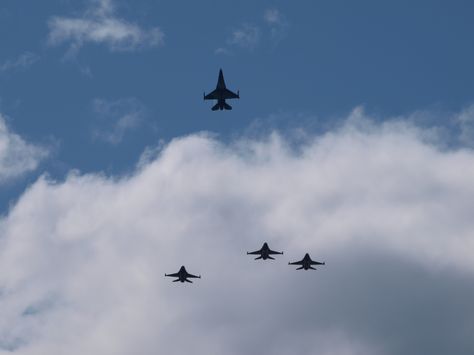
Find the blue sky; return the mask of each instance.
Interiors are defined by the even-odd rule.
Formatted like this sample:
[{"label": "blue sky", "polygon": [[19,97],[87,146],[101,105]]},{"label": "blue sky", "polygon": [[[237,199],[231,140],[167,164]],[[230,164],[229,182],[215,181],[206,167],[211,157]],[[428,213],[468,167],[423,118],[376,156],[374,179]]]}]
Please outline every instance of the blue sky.
[{"label": "blue sky", "polygon": [[[7,65],[0,75],[1,111],[11,117],[10,127],[35,141],[54,139],[61,143],[55,158],[67,166],[87,171],[109,168],[118,172],[133,163],[144,148],[160,139],[169,140],[173,137],[202,130],[217,132],[224,137],[244,129],[257,118],[264,118],[277,113],[299,113],[322,120],[346,113],[360,105],[383,116],[398,115],[422,109],[459,110],[471,103],[474,86],[472,34],[474,30],[470,15],[473,6],[466,2],[425,1],[386,3],[375,1],[352,2],[348,1],[255,2],[205,1],[197,3],[141,1],[134,2],[116,1],[113,17],[136,25],[145,31],[158,27],[164,35],[163,44],[143,45],[123,50],[112,49],[109,43],[86,42],[71,57],[66,55],[73,41],[69,40],[54,44],[47,41],[52,29],[47,25],[53,17],[82,18],[95,7],[92,1],[44,1],[27,5],[20,1],[7,1],[2,4],[0,31],[2,45],[1,64],[14,63],[26,54],[32,57],[24,66]],[[97,99],[113,102],[132,99],[143,105],[143,123],[125,134],[122,143],[112,146],[90,138],[99,118],[93,111],[93,102]],[[213,113],[201,99],[202,91],[213,89],[220,66],[224,69],[229,87],[241,90],[242,100],[235,103],[235,112]],[[255,43],[232,43],[233,32],[257,31]],[[277,10],[279,17],[273,25],[264,19],[265,11]],[[215,54],[220,47],[229,54]]]},{"label": "blue sky", "polygon": [[[144,354],[165,353],[258,353],[287,354],[290,350],[302,354],[373,354],[472,353],[474,278],[473,250],[474,108],[474,26],[471,1],[266,1],[44,0],[40,1],[2,0],[0,12],[0,291],[0,353],[36,354],[49,353]],[[212,112],[201,95],[214,89],[221,67],[229,89],[241,91],[230,112]],[[203,274],[202,283],[184,293],[160,279],[163,272],[174,272],[182,263]],[[241,258],[245,250],[257,248],[265,241],[286,252],[274,269]],[[317,259],[325,259],[328,266],[308,282],[306,275],[290,273],[285,263],[309,252]],[[185,344],[176,340],[176,326],[190,341]],[[276,343],[267,349],[260,336],[272,337]],[[233,280],[223,289],[219,270]],[[298,326],[285,327],[288,318]],[[288,290],[303,289],[303,296]],[[122,328],[118,319],[129,320]]]}]

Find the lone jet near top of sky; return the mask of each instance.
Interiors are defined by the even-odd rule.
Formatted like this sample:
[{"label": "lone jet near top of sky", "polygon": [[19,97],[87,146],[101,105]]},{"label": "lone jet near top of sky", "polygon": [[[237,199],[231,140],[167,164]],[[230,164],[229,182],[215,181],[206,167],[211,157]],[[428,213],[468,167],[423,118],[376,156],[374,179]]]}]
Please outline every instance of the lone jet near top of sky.
[{"label": "lone jet near top of sky", "polygon": [[191,281],[187,279],[190,278],[201,278],[200,274],[199,276],[198,276],[191,274],[186,271],[185,266],[181,266],[180,270],[176,273],[172,274],[165,274],[165,276],[172,277],[177,277],[177,279],[175,280],[173,280],[173,282],[177,282],[179,281],[183,283],[185,282],[192,283],[194,283]]},{"label": "lone jet near top of sky", "polygon": [[237,91],[237,94],[227,89],[225,84],[223,72],[221,68],[219,74],[217,85],[215,90],[210,93],[206,95],[204,91],[204,100],[217,100],[217,102],[212,108],[213,111],[220,110],[232,110],[232,106],[231,106],[224,101],[227,99],[236,99],[240,98],[239,91]]},{"label": "lone jet near top of sky", "polygon": [[294,262],[290,262],[287,264],[292,265],[300,265],[302,266],[298,268],[295,270],[299,270],[303,269],[306,270],[310,269],[315,270],[317,269],[311,266],[314,265],[325,265],[325,262],[321,262],[313,261],[307,252],[304,257],[301,261]]},{"label": "lone jet near top of sky", "polygon": [[259,250],[252,252],[247,252],[248,255],[261,255],[258,257],[254,260],[261,259],[265,260],[268,259],[276,260],[270,255],[283,254],[283,252],[280,252],[274,251],[269,248],[267,243],[265,242],[260,250]]}]

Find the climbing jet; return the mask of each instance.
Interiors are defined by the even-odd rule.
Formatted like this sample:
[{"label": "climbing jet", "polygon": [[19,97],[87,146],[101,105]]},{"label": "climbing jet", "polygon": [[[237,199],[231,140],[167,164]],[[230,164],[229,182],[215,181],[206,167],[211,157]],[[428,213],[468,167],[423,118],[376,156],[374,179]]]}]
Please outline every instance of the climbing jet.
[{"label": "climbing jet", "polygon": [[315,270],[317,269],[311,266],[314,265],[325,265],[325,262],[321,262],[313,261],[307,252],[304,257],[301,261],[294,262],[290,262],[287,264],[292,265],[300,265],[302,266],[298,268],[295,270],[299,270],[303,269],[306,270],[311,269]]},{"label": "climbing jet", "polygon": [[204,91],[204,100],[217,100],[217,103],[212,107],[212,111],[221,110],[232,110],[231,106],[224,101],[227,99],[240,99],[239,91],[237,91],[237,94],[227,89],[225,83],[223,73],[221,68],[219,74],[217,85],[215,90],[210,93],[206,95]]},{"label": "climbing jet", "polygon": [[269,248],[267,243],[265,242],[260,250],[259,250],[252,252],[247,252],[247,255],[260,255],[259,257],[255,258],[255,260],[262,259],[264,260],[269,259],[276,260],[270,255],[283,254],[283,252],[280,252],[274,251]]},{"label": "climbing jet", "polygon": [[165,274],[165,276],[170,277],[175,277],[178,279],[174,280],[173,281],[173,282],[177,282],[179,281],[183,283],[185,282],[194,283],[191,281],[187,279],[190,278],[201,278],[200,274],[199,276],[198,276],[191,274],[187,272],[184,266],[181,266],[180,270],[176,273],[172,274]]}]

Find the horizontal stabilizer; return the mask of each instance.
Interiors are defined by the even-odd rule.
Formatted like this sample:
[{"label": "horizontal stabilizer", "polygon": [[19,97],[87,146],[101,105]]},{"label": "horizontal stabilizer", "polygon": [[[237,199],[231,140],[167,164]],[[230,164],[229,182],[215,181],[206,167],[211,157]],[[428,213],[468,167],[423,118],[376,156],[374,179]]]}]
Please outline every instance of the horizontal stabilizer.
[{"label": "horizontal stabilizer", "polygon": [[224,103],[224,106],[225,110],[232,110],[232,106],[228,105],[230,104]]},{"label": "horizontal stabilizer", "polygon": [[219,104],[218,103],[216,104],[211,108],[213,112],[214,111],[215,111],[219,109]]}]

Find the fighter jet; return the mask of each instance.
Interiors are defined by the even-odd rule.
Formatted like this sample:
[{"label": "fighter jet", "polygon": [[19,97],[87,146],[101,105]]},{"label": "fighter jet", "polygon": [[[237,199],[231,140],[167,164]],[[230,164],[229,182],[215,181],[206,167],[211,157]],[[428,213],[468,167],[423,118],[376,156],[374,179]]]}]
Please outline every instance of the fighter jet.
[{"label": "fighter jet", "polygon": [[255,258],[255,260],[262,259],[264,260],[269,259],[276,260],[270,255],[283,254],[283,252],[280,252],[274,251],[269,248],[267,243],[265,242],[260,250],[259,250],[252,252],[247,252],[247,255],[260,255],[259,257]]},{"label": "fighter jet", "polygon": [[299,270],[303,269],[306,270],[310,269],[315,270],[317,269],[311,266],[314,265],[325,265],[325,262],[321,262],[313,261],[307,252],[304,257],[301,261],[294,262],[290,262],[287,264],[292,265],[300,265],[302,266],[298,268],[295,270]]},{"label": "fighter jet", "polygon": [[210,93],[206,95],[204,91],[204,100],[217,100],[217,103],[212,107],[212,111],[221,110],[232,110],[231,106],[224,101],[227,99],[236,99],[240,98],[238,90],[237,94],[227,89],[225,83],[223,73],[221,68],[219,74],[217,85],[215,90]]},{"label": "fighter jet", "polygon": [[199,276],[198,276],[191,274],[186,271],[185,266],[181,266],[180,270],[176,273],[172,274],[165,274],[165,276],[170,277],[177,277],[177,279],[175,280],[173,280],[173,282],[177,282],[179,281],[182,283],[186,282],[190,283],[194,283],[191,281],[187,279],[190,278],[201,278],[200,274]]}]

